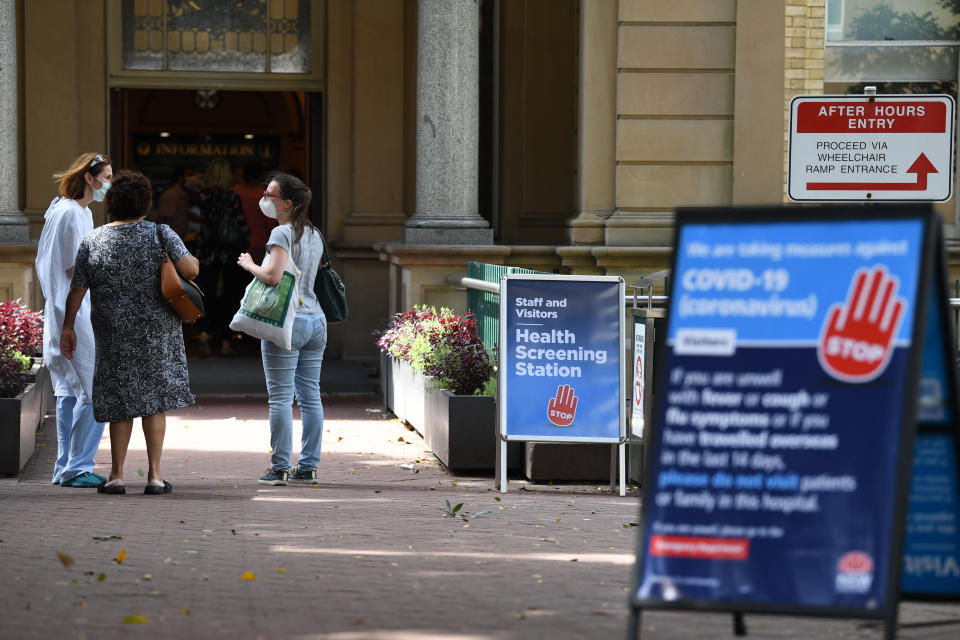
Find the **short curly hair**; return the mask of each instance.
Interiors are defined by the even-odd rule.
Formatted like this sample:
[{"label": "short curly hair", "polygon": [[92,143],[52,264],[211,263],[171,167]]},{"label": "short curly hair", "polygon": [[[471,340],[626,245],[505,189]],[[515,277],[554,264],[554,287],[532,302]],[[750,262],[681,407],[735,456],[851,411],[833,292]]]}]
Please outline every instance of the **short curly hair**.
[{"label": "short curly hair", "polygon": [[128,170],[121,170],[114,177],[105,199],[106,211],[113,221],[128,220],[146,215],[150,209],[152,202],[152,191],[151,184],[148,178],[139,172]]}]

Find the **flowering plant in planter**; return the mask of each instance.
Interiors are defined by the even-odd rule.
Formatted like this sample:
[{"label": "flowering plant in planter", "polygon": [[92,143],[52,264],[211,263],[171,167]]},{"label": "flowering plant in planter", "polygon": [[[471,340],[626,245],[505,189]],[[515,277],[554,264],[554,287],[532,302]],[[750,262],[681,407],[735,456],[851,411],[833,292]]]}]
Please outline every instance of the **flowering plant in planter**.
[{"label": "flowering plant in planter", "polygon": [[43,335],[43,322],[42,313],[29,310],[17,300],[5,300],[0,305],[0,397],[15,397],[22,392],[28,383],[27,373],[32,365],[32,356],[41,354]]},{"label": "flowering plant in planter", "polygon": [[413,370],[421,372],[434,379],[437,385],[459,395],[483,395],[485,390],[489,391],[495,369],[494,360],[478,336],[476,321],[472,314],[457,315],[447,308],[436,309],[422,305],[395,315],[386,329],[381,333],[377,343],[381,350],[396,359],[407,361]]}]

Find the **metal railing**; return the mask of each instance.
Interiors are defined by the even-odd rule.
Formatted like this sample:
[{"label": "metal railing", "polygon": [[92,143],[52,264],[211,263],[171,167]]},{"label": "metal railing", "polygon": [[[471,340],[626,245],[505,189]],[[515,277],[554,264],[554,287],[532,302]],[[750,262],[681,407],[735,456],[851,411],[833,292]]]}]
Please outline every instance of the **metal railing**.
[{"label": "metal railing", "polygon": [[471,261],[467,265],[467,277],[447,276],[447,282],[455,286],[467,289],[467,308],[475,317],[477,321],[478,333],[488,351],[493,352],[496,348],[499,338],[500,313],[499,308],[499,283],[501,276],[508,274],[540,274],[545,273],[524,268],[489,264]]}]

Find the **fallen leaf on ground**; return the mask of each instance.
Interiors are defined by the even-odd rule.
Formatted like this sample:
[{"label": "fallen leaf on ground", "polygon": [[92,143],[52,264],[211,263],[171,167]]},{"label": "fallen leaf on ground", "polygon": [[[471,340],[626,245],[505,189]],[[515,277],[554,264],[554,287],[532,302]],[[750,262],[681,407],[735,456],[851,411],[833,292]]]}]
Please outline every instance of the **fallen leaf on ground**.
[{"label": "fallen leaf on ground", "polygon": [[100,582],[101,582],[105,581],[107,577],[105,573],[100,573],[97,577],[97,581]]},{"label": "fallen leaf on ground", "polygon": [[124,561],[126,557],[127,553],[125,548],[118,553],[116,560],[117,564],[122,564]]},{"label": "fallen leaf on ground", "polygon": [[135,615],[133,616],[129,616],[123,619],[123,623],[128,624],[144,624],[148,622],[148,620],[146,617],[139,615]]},{"label": "fallen leaf on ground", "polygon": [[283,568],[277,568],[277,572],[279,573],[283,573],[287,571],[287,569]]},{"label": "fallen leaf on ground", "polygon": [[63,566],[68,568],[73,565],[74,565],[74,561],[71,556],[61,550],[57,550],[56,553],[59,559]]},{"label": "fallen leaf on ground", "polygon": [[247,572],[243,573],[241,577],[242,580],[250,581],[254,581],[257,579],[255,574],[252,572]]}]

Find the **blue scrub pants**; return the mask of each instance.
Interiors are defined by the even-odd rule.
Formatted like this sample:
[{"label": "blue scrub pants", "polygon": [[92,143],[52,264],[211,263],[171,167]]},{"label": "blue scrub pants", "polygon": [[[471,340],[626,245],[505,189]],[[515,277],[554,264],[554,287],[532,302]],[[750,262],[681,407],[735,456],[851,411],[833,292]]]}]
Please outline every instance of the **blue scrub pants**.
[{"label": "blue scrub pants", "polygon": [[53,476],[53,482],[58,483],[72,479],[86,472],[92,472],[96,455],[105,425],[94,420],[93,403],[80,403],[77,398],[68,396],[58,396],[56,408],[58,453]]}]

